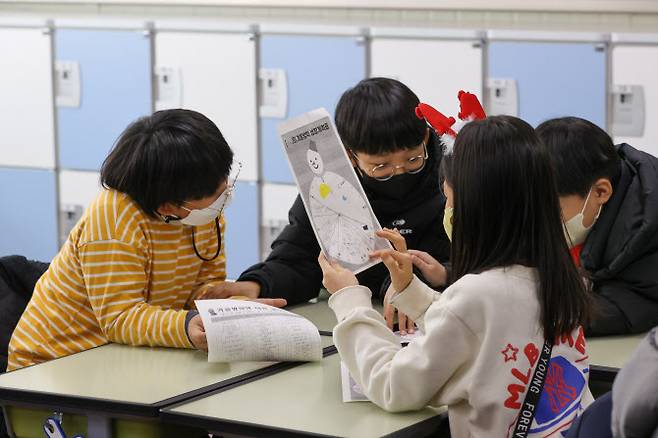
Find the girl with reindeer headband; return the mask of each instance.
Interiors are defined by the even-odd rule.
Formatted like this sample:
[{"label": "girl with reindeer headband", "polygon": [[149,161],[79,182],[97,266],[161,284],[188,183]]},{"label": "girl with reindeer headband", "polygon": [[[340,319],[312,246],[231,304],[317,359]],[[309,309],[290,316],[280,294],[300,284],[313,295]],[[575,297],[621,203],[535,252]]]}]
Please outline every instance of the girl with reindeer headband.
[{"label": "girl with reindeer headband", "polygon": [[[441,294],[419,281],[413,273],[414,254],[408,251],[404,237],[392,230],[383,230],[380,235],[390,240],[396,249],[376,252],[372,257],[381,257],[392,278],[392,305],[417,322],[423,334],[404,348],[386,326],[383,319],[371,306],[370,291],[349,272],[319,256],[326,288],[332,294],[329,303],[339,322],[334,331],[334,339],[342,360],[370,400],[388,411],[401,411],[448,405],[452,437],[525,436],[543,437],[567,430],[575,417],[593,400],[588,387],[588,356],[582,326],[587,321],[588,297],[570,256],[563,233],[554,179],[549,160],[532,127],[518,118],[503,115],[486,118],[475,96],[461,92],[460,124],[422,103],[417,110],[442,137],[447,148],[443,166],[446,198],[445,230],[451,238],[451,285]],[[444,286],[448,280],[444,274],[433,286]],[[426,265],[436,268],[436,260],[426,259]]]}]

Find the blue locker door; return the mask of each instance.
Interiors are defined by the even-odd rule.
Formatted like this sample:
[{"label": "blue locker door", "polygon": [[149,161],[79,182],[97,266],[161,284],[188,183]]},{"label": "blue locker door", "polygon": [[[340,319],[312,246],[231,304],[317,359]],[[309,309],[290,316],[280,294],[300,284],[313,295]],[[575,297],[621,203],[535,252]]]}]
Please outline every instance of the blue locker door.
[{"label": "blue locker door", "polygon": [[[299,36],[267,35],[262,37],[260,51],[260,67],[284,69],[287,75],[288,91],[288,113],[286,119],[319,107],[324,107],[333,115],[335,107],[342,93],[365,77],[365,47],[355,37]],[[261,118],[261,140],[264,180],[270,182],[294,183],[275,128],[283,119]]]},{"label": "blue locker door", "polygon": [[235,189],[234,198],[225,211],[226,230],[225,241],[225,250],[227,262],[227,275],[229,279],[236,279],[247,268],[259,261],[258,198],[258,191],[257,184],[252,182],[237,182]]},{"label": "blue locker door", "polygon": [[58,129],[60,164],[62,168],[97,171],[119,135],[129,123],[139,117],[151,113],[151,62],[149,37],[138,31],[104,31],[63,29],[56,32],[56,61],[73,61],[79,63],[81,83],[80,108],[58,108]]},{"label": "blue locker door", "polygon": [[0,168],[0,197],[3,207],[3,213],[0,217],[0,227],[2,234],[0,241],[0,256],[15,254],[22,255],[28,258],[48,262],[58,253],[56,211],[55,175],[53,171],[24,169]]},{"label": "blue locker door", "polygon": [[492,42],[489,46],[489,68],[488,77],[493,78],[508,78],[517,80],[519,104],[519,116],[535,127],[546,119],[565,116],[575,116],[587,119],[605,129],[606,99],[606,59],[605,52],[598,50],[593,43],[546,43],[524,42]]}]

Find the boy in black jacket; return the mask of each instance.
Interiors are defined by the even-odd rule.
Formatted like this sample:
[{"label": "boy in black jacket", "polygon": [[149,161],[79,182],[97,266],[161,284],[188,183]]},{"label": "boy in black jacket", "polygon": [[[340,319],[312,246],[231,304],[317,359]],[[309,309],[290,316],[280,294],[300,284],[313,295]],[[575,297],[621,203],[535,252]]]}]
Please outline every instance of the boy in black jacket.
[{"label": "boy in black jacket", "polygon": [[583,119],[569,117],[545,121],[536,130],[551,155],[555,167],[566,235],[575,262],[589,279],[597,306],[592,324],[586,331],[589,336],[641,333],[658,324],[658,159],[626,144],[614,146],[610,137],[599,127]]},{"label": "boy in black jacket", "polygon": [[[338,132],[346,148],[374,211],[382,227],[396,228],[405,236],[408,246],[428,253],[438,260],[444,262],[449,258],[449,242],[443,230],[444,199],[440,191],[438,171],[442,156],[442,147],[439,140],[415,114],[419,99],[408,87],[398,81],[384,78],[365,79],[344,93],[337,105],[335,118]],[[272,251],[267,260],[248,268],[234,284],[228,283],[218,286],[207,298],[218,298],[237,295],[284,298],[291,304],[303,302],[317,296],[322,284],[322,273],[317,261],[320,249],[299,195],[289,212],[289,223],[272,245]],[[383,264],[379,264],[358,275],[360,283],[379,293],[382,299],[388,284],[388,273]]]}]

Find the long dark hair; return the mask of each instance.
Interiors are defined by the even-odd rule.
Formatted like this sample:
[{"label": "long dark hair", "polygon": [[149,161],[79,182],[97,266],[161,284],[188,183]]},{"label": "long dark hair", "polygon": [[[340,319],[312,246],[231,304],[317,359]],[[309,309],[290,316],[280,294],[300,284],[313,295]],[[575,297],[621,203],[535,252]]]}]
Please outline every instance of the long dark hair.
[{"label": "long dark hair", "polygon": [[590,298],[570,256],[564,235],[555,180],[549,157],[531,126],[518,118],[507,116],[496,116],[467,124],[458,134],[453,154],[443,161],[443,173],[454,194],[454,218],[451,257],[454,280],[468,274],[478,273],[494,268],[519,264],[537,269],[540,283],[538,292],[541,305],[541,320],[545,338],[552,340],[588,322]]}]

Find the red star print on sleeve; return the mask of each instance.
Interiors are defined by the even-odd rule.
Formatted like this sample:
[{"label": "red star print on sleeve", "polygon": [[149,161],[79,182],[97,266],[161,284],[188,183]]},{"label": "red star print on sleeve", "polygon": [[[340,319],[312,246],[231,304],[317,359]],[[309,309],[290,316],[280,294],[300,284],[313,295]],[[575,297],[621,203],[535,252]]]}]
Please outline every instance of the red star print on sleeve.
[{"label": "red star print on sleeve", "polygon": [[505,363],[506,363],[511,360],[516,361],[517,359],[517,354],[519,350],[519,349],[515,347],[508,343],[505,349],[500,351],[504,355]]}]

